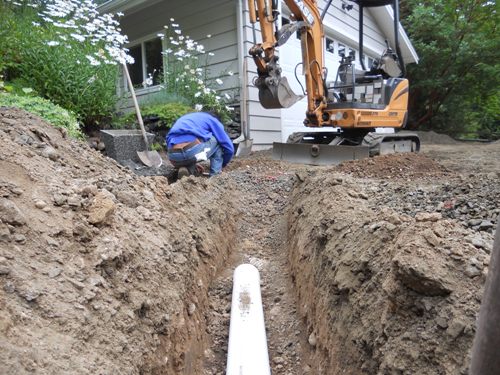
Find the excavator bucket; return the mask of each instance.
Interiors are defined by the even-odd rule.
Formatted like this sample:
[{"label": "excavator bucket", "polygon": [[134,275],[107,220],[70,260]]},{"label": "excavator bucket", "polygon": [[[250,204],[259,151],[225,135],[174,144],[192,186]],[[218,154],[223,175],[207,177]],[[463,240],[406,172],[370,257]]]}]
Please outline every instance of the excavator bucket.
[{"label": "excavator bucket", "polygon": [[290,87],[286,77],[282,77],[278,80],[278,84],[274,84],[264,83],[259,86],[259,100],[262,106],[267,109],[282,108],[287,108],[291,106],[304,97],[305,96],[297,95],[295,94]]}]

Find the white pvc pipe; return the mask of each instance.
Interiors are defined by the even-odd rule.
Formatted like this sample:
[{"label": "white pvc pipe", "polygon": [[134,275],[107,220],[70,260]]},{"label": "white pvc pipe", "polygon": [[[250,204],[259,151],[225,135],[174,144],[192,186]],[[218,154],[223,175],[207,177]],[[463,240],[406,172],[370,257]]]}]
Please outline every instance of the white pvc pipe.
[{"label": "white pvc pipe", "polygon": [[235,269],[234,273],[228,351],[226,375],[270,375],[271,373],[269,362],[263,310],[260,289],[260,279],[258,270],[252,264],[242,264]]}]

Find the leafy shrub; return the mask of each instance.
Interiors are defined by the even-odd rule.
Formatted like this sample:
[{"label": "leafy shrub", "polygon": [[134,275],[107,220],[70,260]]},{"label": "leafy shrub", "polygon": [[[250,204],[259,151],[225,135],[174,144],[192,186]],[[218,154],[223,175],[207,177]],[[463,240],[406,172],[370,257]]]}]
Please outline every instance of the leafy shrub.
[{"label": "leafy shrub", "polygon": [[[111,116],[115,108],[116,100],[116,84],[118,69],[115,59],[119,51],[114,48],[116,35],[102,32],[102,27],[107,26],[106,30],[111,30],[113,23],[111,17],[99,16],[95,10],[95,4],[90,0],[80,4],[55,0],[34,3],[25,1],[14,2],[8,0],[0,2],[0,73],[4,73],[6,81],[21,79],[40,95],[74,112],[85,125],[93,125]],[[110,36],[111,43],[106,39]]]},{"label": "leafy shrub", "polygon": [[0,106],[9,107],[13,107],[23,109],[31,113],[39,116],[48,122],[57,127],[65,128],[68,132],[69,136],[76,138],[83,139],[83,135],[79,128],[77,120],[74,114],[67,110],[45,99],[39,97],[23,96],[12,94],[0,93]]},{"label": "leafy shrub", "polygon": [[[152,118],[158,117],[158,122],[162,130],[170,129],[174,122],[181,116],[194,110],[190,106],[180,103],[167,103],[165,104],[157,104],[149,106],[144,106],[141,110],[141,114],[145,120]],[[132,112],[120,118],[116,122],[115,127],[130,127],[137,123],[136,112]]]},{"label": "leafy shrub", "polygon": [[163,144],[156,142],[154,143],[152,143],[151,146],[150,145],[152,151],[163,151],[165,149]]},{"label": "leafy shrub", "polygon": [[165,90],[159,90],[159,91],[151,93],[139,99],[141,106],[151,106],[160,104],[175,103],[183,104],[187,106],[191,104],[189,100],[177,93],[168,92]]},{"label": "leafy shrub", "polygon": [[[163,52],[164,60],[163,83],[164,91],[168,93],[175,93],[187,99],[192,106],[196,108],[214,112],[221,118],[223,123],[229,121],[231,117],[231,109],[227,107],[225,101],[217,92],[216,87],[220,87],[223,83],[222,79],[218,78],[212,77],[208,68],[210,58],[215,55],[211,52],[206,52],[203,45],[183,35],[179,25],[174,22],[174,19],[170,19],[170,25],[165,26],[164,38],[167,49]],[[225,73],[230,77],[233,73],[229,71]],[[231,97],[227,94],[225,94],[227,100]]]}]

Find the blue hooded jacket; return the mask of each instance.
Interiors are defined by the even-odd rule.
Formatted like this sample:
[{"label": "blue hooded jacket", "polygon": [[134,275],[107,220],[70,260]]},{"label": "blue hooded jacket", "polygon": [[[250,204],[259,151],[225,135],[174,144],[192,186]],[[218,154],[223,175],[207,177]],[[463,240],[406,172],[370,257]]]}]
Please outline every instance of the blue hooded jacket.
[{"label": "blue hooded jacket", "polygon": [[170,149],[175,145],[180,143],[191,142],[197,139],[204,142],[208,141],[213,135],[223,149],[223,166],[227,165],[233,156],[234,152],[234,147],[231,140],[225,131],[222,123],[209,113],[203,112],[193,112],[182,116],[176,121],[167,135],[166,139],[167,147]]}]

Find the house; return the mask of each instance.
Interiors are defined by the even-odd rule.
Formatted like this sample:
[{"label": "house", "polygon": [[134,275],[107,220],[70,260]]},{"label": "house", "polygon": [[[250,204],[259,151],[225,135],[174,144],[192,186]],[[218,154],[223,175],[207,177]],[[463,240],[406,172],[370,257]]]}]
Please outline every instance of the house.
[{"label": "house", "polygon": [[[246,0],[110,0],[100,7],[100,12],[123,13],[120,23],[124,34],[128,36],[130,43],[128,47],[138,63],[130,68],[135,83],[140,83],[156,70],[161,68],[162,61],[161,52],[165,47],[158,36],[173,17],[184,33],[203,45],[207,51],[214,53],[208,64],[213,78],[221,78],[224,83],[220,88],[220,94],[227,93],[236,100],[237,104],[246,106],[251,137],[254,141],[254,149],[269,148],[273,142],[285,142],[289,134],[305,129],[302,123],[306,109],[306,103],[304,99],[288,109],[263,109],[258,100],[258,91],[251,83],[256,74],[255,64],[248,54],[249,48],[254,44],[252,27],[249,21],[248,5]],[[358,8],[356,4],[342,0],[333,0],[324,19],[325,43],[325,63],[329,73],[329,79],[334,81],[341,53],[353,51],[358,55]],[[364,53],[367,67],[372,60],[380,56],[386,48],[385,40],[393,41],[393,12],[390,6],[364,9]],[[279,54],[283,75],[287,76],[291,87],[297,93],[301,93],[301,86],[294,77],[297,64],[301,62],[300,40],[293,35],[284,46],[280,47]],[[404,30],[399,27],[399,38],[404,61],[407,63],[418,62],[418,57]],[[247,91],[247,103],[242,103],[243,69],[243,59],[248,59],[247,84],[243,89]],[[283,1],[279,1],[281,24],[289,22],[290,12]],[[143,98],[157,90],[157,85],[138,90],[138,96]],[[326,5],[328,0],[318,0],[318,5],[321,11]],[[304,86],[304,78],[299,73],[298,78]],[[257,31],[257,42],[261,39]]]}]

